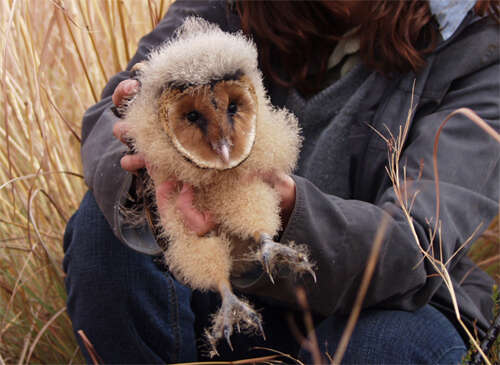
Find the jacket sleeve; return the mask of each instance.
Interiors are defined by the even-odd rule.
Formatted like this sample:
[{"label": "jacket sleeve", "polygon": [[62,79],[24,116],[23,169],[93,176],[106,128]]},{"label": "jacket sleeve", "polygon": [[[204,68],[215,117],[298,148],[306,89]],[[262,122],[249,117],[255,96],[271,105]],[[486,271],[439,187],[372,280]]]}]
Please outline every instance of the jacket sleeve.
[{"label": "jacket sleeve", "polygon": [[[396,197],[394,188],[383,178],[371,189],[379,192],[372,202],[343,199],[324,193],[308,180],[299,176],[293,176],[296,183],[296,204],[282,237],[281,242],[295,241],[309,246],[312,259],[316,264],[317,284],[308,276],[303,276],[300,284],[306,288],[311,308],[322,315],[350,313],[379,227],[385,218],[389,222],[376,267],[363,306],[372,307],[412,310],[427,304],[443,283],[427,260],[422,260],[422,255]],[[401,156],[400,171],[406,166],[408,181],[404,187],[410,196],[418,191],[411,213],[421,247],[447,262],[481,223],[484,229],[498,213],[499,187],[499,147],[497,142],[465,117],[457,116],[448,122],[440,136],[438,157],[440,193],[441,246],[437,237],[431,248],[429,229],[434,224],[436,204],[435,182],[432,170],[433,143],[437,130],[447,115],[457,108],[466,107],[473,109],[495,129],[499,131],[499,80],[500,68],[497,56],[484,55],[480,65],[470,72],[452,81],[442,99],[434,104],[419,105],[412,121],[410,131]],[[240,289],[250,293],[265,295],[287,303],[295,303],[295,281],[288,275],[281,275],[274,286],[264,274],[259,277],[247,278],[236,283]],[[464,249],[449,262],[448,269],[452,270],[465,254]]]},{"label": "jacket sleeve", "polygon": [[111,111],[112,102],[111,97],[117,85],[122,81],[130,77],[130,68],[136,63],[145,59],[151,50],[169,39],[187,16],[200,16],[211,22],[219,24],[223,30],[234,31],[240,27],[237,18],[229,9],[224,1],[212,1],[178,0],[171,5],[166,15],[154,30],[140,40],[137,52],[127,66],[127,70],[114,76],[105,87],[101,96],[101,101],[88,109],[84,115],[82,125],[82,143],[81,152],[85,182],[93,193],[98,204],[116,236],[133,248],[148,254],[155,254],[161,252],[147,227],[127,227],[122,223],[119,211],[120,203],[129,190],[132,180],[132,176],[121,168],[120,160],[126,150],[125,146],[113,137],[112,130],[114,124],[118,119]]}]

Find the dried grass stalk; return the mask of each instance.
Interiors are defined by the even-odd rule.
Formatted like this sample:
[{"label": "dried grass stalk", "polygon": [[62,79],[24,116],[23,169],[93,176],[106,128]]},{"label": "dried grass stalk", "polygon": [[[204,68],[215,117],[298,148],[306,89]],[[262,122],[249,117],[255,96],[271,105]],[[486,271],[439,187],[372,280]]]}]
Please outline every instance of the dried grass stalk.
[{"label": "dried grass stalk", "polygon": [[84,111],[93,104],[110,76],[120,71],[131,56],[130,50],[136,49],[139,38],[151,30],[151,19],[158,21],[167,9],[171,1],[155,0],[119,1],[100,0],[0,0],[0,45],[2,49],[0,56],[1,89],[0,96],[0,337],[0,363],[55,363],[84,362],[81,354],[76,352],[77,346],[65,308],[66,297],[62,269],[62,237],[67,220],[76,209],[86,189],[82,176],[80,157],[80,123]]}]

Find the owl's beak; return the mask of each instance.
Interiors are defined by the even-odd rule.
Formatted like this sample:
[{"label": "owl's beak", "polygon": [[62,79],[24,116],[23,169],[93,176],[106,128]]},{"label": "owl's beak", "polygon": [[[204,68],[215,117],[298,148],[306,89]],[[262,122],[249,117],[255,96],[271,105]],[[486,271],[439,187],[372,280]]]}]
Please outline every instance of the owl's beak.
[{"label": "owl's beak", "polygon": [[230,145],[227,141],[226,139],[221,139],[217,144],[213,144],[212,147],[224,163],[224,164],[228,164],[229,163],[230,153]]}]

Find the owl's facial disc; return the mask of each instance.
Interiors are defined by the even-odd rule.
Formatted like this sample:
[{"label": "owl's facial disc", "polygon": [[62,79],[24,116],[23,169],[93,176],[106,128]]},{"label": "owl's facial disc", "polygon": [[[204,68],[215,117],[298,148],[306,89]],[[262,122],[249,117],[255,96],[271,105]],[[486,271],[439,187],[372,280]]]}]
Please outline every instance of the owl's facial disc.
[{"label": "owl's facial disc", "polygon": [[244,161],[250,154],[255,138],[257,102],[253,87],[247,77],[243,76],[236,80],[223,80],[206,85],[187,88],[182,90],[166,89],[160,97],[160,118],[163,128],[179,153],[198,167],[224,170],[236,167]]}]

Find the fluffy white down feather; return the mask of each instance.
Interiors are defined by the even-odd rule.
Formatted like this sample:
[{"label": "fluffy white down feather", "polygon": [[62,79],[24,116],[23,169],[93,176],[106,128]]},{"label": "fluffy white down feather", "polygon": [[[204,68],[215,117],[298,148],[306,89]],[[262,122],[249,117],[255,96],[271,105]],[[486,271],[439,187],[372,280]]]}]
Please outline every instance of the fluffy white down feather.
[{"label": "fluffy white down feather", "polygon": [[173,38],[150,54],[144,72],[145,77],[141,79],[143,89],[153,88],[152,92],[159,92],[158,87],[169,83],[173,85],[201,85],[206,84],[213,80],[221,79],[226,75],[239,71],[249,77],[254,84],[258,84],[261,79],[257,61],[257,53],[254,43],[241,33],[230,33],[224,32],[216,25],[207,22],[201,18],[189,17],[177,31]]}]

